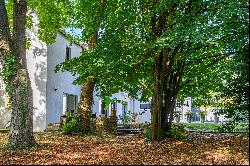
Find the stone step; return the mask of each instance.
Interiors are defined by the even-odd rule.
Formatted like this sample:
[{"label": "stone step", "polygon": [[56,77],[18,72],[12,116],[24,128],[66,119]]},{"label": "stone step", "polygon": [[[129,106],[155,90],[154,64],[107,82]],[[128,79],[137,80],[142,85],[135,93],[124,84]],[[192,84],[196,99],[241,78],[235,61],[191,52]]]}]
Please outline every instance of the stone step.
[{"label": "stone step", "polygon": [[8,129],[0,129],[0,133],[7,133],[11,130]]},{"label": "stone step", "polygon": [[52,124],[48,124],[47,129],[46,127],[45,132],[49,132],[58,131],[60,130],[60,123],[52,123],[54,124],[50,123]]},{"label": "stone step", "polygon": [[117,129],[117,135],[130,134],[142,134],[144,130],[142,129]]}]

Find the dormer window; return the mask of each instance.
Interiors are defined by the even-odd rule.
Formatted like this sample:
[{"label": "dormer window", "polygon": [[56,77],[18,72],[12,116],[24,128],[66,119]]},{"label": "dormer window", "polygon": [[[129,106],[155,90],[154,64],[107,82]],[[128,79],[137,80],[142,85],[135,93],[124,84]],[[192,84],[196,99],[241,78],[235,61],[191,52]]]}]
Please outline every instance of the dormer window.
[{"label": "dormer window", "polygon": [[71,48],[67,46],[66,49],[66,56],[65,60],[67,61],[71,59]]}]

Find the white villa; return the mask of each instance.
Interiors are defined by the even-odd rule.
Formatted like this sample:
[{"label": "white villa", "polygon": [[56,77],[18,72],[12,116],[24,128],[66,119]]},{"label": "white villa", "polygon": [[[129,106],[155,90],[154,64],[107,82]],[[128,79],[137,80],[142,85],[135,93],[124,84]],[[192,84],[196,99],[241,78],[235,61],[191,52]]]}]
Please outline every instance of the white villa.
[{"label": "white villa", "polygon": [[[56,38],[56,42],[48,45],[38,39],[38,18],[36,13],[32,13],[33,19],[33,27],[26,31],[27,35],[31,40],[31,44],[29,48],[26,52],[27,64],[29,74],[31,81],[31,85],[33,92],[33,131],[43,131],[49,123],[54,123],[59,122],[61,116],[66,106],[65,102],[67,102],[67,109],[76,110],[76,103],[78,102],[80,94],[80,86],[73,85],[72,83],[74,79],[70,72],[61,72],[55,73],[54,70],[56,65],[60,63],[80,55],[83,49],[80,45],[74,44],[70,45],[70,42],[66,38],[63,33],[59,32]],[[10,110],[5,109],[6,104],[5,95],[3,92],[4,86],[0,78],[0,96],[0,128],[5,128],[10,120]]]}]

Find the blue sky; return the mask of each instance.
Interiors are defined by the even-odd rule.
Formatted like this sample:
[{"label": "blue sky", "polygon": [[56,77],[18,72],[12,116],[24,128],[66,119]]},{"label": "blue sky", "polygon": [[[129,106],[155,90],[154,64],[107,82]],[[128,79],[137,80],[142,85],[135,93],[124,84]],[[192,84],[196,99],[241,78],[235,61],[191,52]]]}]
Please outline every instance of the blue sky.
[{"label": "blue sky", "polygon": [[65,28],[66,32],[71,33],[69,34],[76,36],[74,35],[78,36],[81,36],[82,34],[81,33],[81,29],[75,28],[66,28],[66,30]]}]

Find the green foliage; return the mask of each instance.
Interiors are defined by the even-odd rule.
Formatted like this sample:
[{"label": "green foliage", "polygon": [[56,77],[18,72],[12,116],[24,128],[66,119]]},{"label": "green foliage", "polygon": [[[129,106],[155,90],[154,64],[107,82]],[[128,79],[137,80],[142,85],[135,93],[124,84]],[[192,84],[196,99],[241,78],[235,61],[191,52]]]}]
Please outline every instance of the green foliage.
[{"label": "green foliage", "polygon": [[194,113],[192,111],[188,111],[186,114],[186,116],[192,118],[190,117],[194,117]]},{"label": "green foliage", "polygon": [[219,124],[202,123],[180,123],[188,130],[203,131],[216,131],[217,126],[219,126]]},{"label": "green foliage", "polygon": [[79,131],[78,126],[79,128],[78,123],[76,119],[73,119],[69,122],[64,124],[62,128],[62,132],[65,134],[72,134],[80,132]]},{"label": "green foliage", "polygon": [[131,112],[131,110],[127,110],[125,111],[124,112],[124,116],[123,114],[124,118],[124,122],[126,123],[130,123],[132,119]]},{"label": "green foliage", "polygon": [[172,124],[171,128],[170,130],[166,132],[167,131],[162,131],[162,138],[174,138],[180,140],[186,139],[187,138],[184,127],[182,124]]},{"label": "green foliage", "polygon": [[231,123],[223,124],[219,124],[203,123],[181,123],[187,130],[202,131],[206,131],[217,132],[215,131],[224,132],[239,132],[237,131],[247,132],[249,128],[249,125],[247,124],[229,124]]},{"label": "green foliage", "polygon": [[144,136],[144,139],[147,140],[151,140],[152,136],[152,133],[151,126],[148,126],[144,128],[144,134],[143,132]]},{"label": "green foliage", "polygon": [[[84,51],[80,56],[57,66],[57,70],[69,71],[74,75],[79,75],[74,83],[83,84],[89,76],[96,76],[96,89],[101,97],[110,96],[114,93],[121,91],[128,91],[130,96],[137,98],[140,93],[140,101],[147,101],[152,96],[153,90],[152,86],[155,81],[152,73],[156,64],[154,60],[160,57],[165,58],[168,65],[166,72],[162,73],[166,78],[164,83],[167,89],[174,89],[171,76],[177,76],[178,83],[176,91],[178,99],[188,96],[196,97],[195,101],[197,105],[204,103],[205,99],[212,97],[209,91],[220,92],[226,87],[222,84],[232,73],[231,65],[235,63],[240,54],[248,52],[249,38],[249,10],[247,1],[230,0],[226,2],[221,0],[205,1],[151,1],[147,0],[137,1],[104,1],[88,0],[84,2],[80,0],[72,1],[69,0],[52,2],[47,0],[38,5],[38,9],[42,9],[40,15],[44,15],[49,13],[49,17],[41,21],[41,25],[48,25],[49,27],[39,33],[54,33],[49,36],[55,36],[55,30],[68,25],[82,30],[83,34],[81,42],[88,42],[94,36],[96,36],[96,47],[92,49]],[[162,57],[163,49],[167,51],[166,57]],[[64,9],[64,5],[69,7]],[[69,17],[73,20],[71,23]]]},{"label": "green foliage", "polygon": [[233,132],[236,127],[236,125],[231,123],[226,123],[228,124],[217,125],[215,129],[216,131],[223,132]]},{"label": "green foliage", "polygon": [[182,140],[187,138],[186,134],[180,129],[175,127],[172,127],[170,131],[170,133],[169,131],[166,135],[166,137],[173,138],[175,138],[179,140]]},{"label": "green foliage", "polygon": [[[68,0],[64,0],[60,1],[56,0],[54,1],[46,0],[40,1],[42,0],[31,0],[33,1],[28,1],[28,6],[30,9],[34,9],[38,14],[39,20],[38,29],[39,39],[48,44],[50,44],[54,43],[59,30],[63,30],[63,29],[71,26],[73,21],[73,17],[74,13],[73,6],[74,1]],[[68,38],[71,39],[73,38]]]},{"label": "green foliage", "polygon": [[[62,127],[62,133],[68,135],[72,135],[81,134],[79,135],[90,134],[91,132],[91,131],[83,129],[84,128],[80,125],[83,124],[79,122],[81,122],[81,118],[79,117],[75,117],[73,118],[68,122],[65,123]],[[93,127],[93,123],[91,120],[91,130]]]},{"label": "green foliage", "polygon": [[[138,88],[141,94],[141,100],[145,100],[152,95],[152,86],[153,76],[146,74],[153,70],[153,59],[158,56],[162,48],[168,48],[169,56],[174,59],[173,65],[170,71],[172,73],[179,71],[183,73],[178,97],[189,96],[201,96],[195,101],[200,104],[202,98],[209,98],[208,89],[217,90],[222,87],[221,82],[225,77],[217,77],[225,72],[227,62],[226,58],[245,51],[244,47],[249,43],[248,36],[248,14],[246,1],[242,2],[231,0],[224,4],[221,0],[211,1],[181,1],[177,3],[173,1],[164,1],[152,3],[151,1],[114,1],[110,2],[92,1],[87,1],[83,2],[78,0],[68,4],[74,10],[74,14],[69,16],[74,18],[73,26],[83,30],[82,42],[89,42],[90,38],[96,33],[98,29],[102,30],[98,35],[96,48],[84,51],[80,57],[73,59],[58,66],[57,69],[62,71],[66,70],[71,71],[73,75],[79,74],[80,76],[74,81],[78,84],[82,84],[89,76],[93,76],[97,77],[96,87],[101,96],[108,96],[121,90],[127,90],[131,96],[137,97]],[[158,38],[154,38],[153,26],[151,20],[155,15],[158,16],[167,11],[169,12],[163,19],[166,27]],[[224,66],[224,70],[217,70],[218,66]],[[100,11],[96,13],[92,11]],[[179,62],[183,63],[181,66]]]},{"label": "green foliage", "polygon": [[204,119],[207,114],[205,111],[200,111],[199,114],[202,119]]},{"label": "green foliage", "polygon": [[6,87],[5,87],[7,92],[8,92],[9,95],[11,95],[13,90],[13,87],[11,79],[12,78],[15,76],[16,76],[16,71],[14,67],[16,66],[14,66],[16,62],[16,57],[15,57],[11,55],[7,55],[9,56],[4,56],[3,62],[4,60],[3,68],[0,74],[0,75],[4,80],[5,84],[6,82]]},{"label": "green foliage", "polygon": [[180,117],[181,112],[180,111],[176,111],[175,113],[174,111],[174,117]]},{"label": "green foliage", "polygon": [[1,73],[1,77],[2,77],[7,80],[8,79],[15,76],[16,74],[16,70],[15,72],[14,66],[16,61],[16,57],[11,55],[7,56],[4,56],[4,62],[3,69]]},{"label": "green foliage", "polygon": [[[170,130],[169,131],[163,130],[162,129],[160,136],[161,134],[160,139],[170,138],[174,138],[180,140],[186,139],[187,138],[184,127],[182,124],[172,124],[172,126]],[[152,136],[152,133],[151,126],[149,126],[144,129],[144,138],[147,140],[151,140]]]}]

